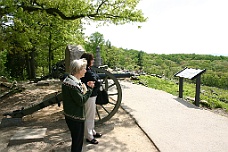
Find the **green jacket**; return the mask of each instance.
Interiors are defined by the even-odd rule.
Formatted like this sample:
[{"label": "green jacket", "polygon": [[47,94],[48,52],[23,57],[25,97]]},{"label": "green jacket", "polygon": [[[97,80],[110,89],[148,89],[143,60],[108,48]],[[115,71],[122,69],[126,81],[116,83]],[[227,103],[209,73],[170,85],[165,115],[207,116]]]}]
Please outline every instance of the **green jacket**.
[{"label": "green jacket", "polygon": [[77,83],[77,79],[71,75],[68,75],[64,80],[62,84],[63,105],[64,115],[77,121],[84,121],[85,119],[84,105],[90,96],[92,92],[92,90],[90,87],[84,95],[83,92],[83,91],[79,84],[79,79]]}]

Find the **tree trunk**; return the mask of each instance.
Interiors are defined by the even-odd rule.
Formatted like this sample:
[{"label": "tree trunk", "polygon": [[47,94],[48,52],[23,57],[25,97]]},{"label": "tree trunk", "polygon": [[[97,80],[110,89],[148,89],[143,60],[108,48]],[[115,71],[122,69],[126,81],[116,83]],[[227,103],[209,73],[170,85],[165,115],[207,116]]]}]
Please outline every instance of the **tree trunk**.
[{"label": "tree trunk", "polygon": [[29,56],[27,53],[26,58],[26,69],[28,77],[28,79],[31,79],[31,69]]},{"label": "tree trunk", "polygon": [[52,51],[50,47],[51,47],[49,44],[49,50],[48,63],[49,69],[49,73],[50,75],[52,73],[51,64],[52,66],[51,62],[52,58],[51,60],[52,52]]},{"label": "tree trunk", "polygon": [[36,74],[35,61],[35,48],[33,48],[30,54],[31,59],[30,59],[31,73],[31,79],[35,79],[36,78]]},{"label": "tree trunk", "polygon": [[49,38],[49,54],[48,58],[49,70],[49,74],[53,73],[52,72],[51,65],[52,67],[51,59],[52,61],[52,50],[51,46],[52,48],[51,42],[52,36],[50,31]]}]

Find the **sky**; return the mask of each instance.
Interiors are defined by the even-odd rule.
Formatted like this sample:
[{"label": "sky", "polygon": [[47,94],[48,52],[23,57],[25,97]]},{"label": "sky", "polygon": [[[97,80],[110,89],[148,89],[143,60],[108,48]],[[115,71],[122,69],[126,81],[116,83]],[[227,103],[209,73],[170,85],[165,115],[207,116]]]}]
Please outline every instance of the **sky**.
[{"label": "sky", "polygon": [[[84,31],[87,36],[89,36],[96,31],[104,35],[105,40],[109,40],[113,46],[120,47],[127,49],[133,49],[149,53],[164,54],[187,53],[221,55],[228,56],[228,0],[141,0],[138,7],[143,12],[145,17],[148,17],[147,22],[121,25],[112,25],[96,28],[96,24],[93,24],[85,26],[86,30]],[[143,26],[139,29],[137,26]]]}]

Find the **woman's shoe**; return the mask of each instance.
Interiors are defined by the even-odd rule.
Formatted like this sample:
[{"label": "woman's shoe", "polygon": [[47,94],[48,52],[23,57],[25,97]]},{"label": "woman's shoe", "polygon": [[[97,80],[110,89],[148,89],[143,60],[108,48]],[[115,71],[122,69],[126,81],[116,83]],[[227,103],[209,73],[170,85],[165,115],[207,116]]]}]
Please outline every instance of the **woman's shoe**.
[{"label": "woman's shoe", "polygon": [[93,135],[95,138],[99,138],[103,135],[100,133],[95,133],[97,134]]},{"label": "woman's shoe", "polygon": [[91,144],[98,144],[98,142],[95,138],[91,140],[87,139],[85,140]]}]

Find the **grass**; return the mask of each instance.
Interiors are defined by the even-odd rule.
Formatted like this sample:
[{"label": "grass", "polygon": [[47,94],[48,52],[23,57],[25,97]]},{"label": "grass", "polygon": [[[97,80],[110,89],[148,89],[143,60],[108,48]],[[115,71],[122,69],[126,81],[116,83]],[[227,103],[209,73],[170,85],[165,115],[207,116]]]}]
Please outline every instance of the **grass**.
[{"label": "grass", "polygon": [[[205,102],[200,102],[200,106],[205,107],[212,109],[221,108],[228,112],[228,91],[226,90],[213,87],[203,86],[201,83],[201,87],[200,89],[201,91],[200,96],[200,100]],[[179,81],[173,81],[161,78],[159,78],[151,76],[147,76],[143,75],[144,76],[139,76],[139,79],[141,80],[135,80],[136,83],[140,82],[148,86],[148,87],[160,90],[167,92],[176,96],[178,96],[179,92],[178,93],[179,87],[177,83]],[[183,97],[184,99],[191,98],[195,99],[195,91],[196,87],[195,84],[191,83],[188,83],[184,81],[183,88]]]}]

